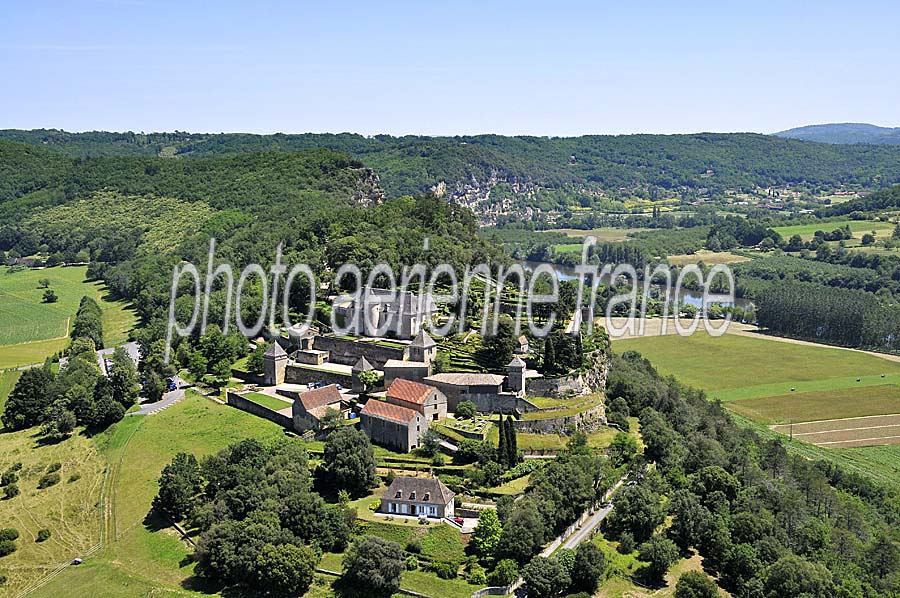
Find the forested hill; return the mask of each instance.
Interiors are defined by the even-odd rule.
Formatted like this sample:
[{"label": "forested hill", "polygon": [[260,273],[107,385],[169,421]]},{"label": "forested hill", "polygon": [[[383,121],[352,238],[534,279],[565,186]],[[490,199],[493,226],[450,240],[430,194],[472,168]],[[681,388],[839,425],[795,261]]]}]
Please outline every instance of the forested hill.
[{"label": "forested hill", "polygon": [[900,145],[900,128],[881,127],[874,125],[862,123],[839,123],[837,124],[825,124],[804,126],[776,133],[777,136],[802,140],[836,144],[871,144]]},{"label": "forested hill", "polygon": [[506,212],[523,207],[546,211],[577,205],[595,207],[619,193],[653,196],[695,193],[714,195],[727,190],[792,185],[818,191],[850,186],[874,190],[900,182],[900,146],[829,145],[755,134],[631,135],[561,138],[484,135],[455,137],[385,136],[366,137],[354,134],[318,134],[276,135],[167,133],[157,134],[4,130],[0,137],[57,151],[73,157],[102,156],[150,156],[199,158],[257,152],[279,152],[325,148],[350,155],[377,173],[389,197],[431,191],[481,212]]}]

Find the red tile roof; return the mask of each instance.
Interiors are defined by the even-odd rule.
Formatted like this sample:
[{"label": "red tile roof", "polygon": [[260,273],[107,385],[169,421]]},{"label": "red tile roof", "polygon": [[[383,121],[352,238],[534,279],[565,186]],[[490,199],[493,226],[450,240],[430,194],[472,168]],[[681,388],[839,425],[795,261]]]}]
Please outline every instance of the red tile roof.
[{"label": "red tile roof", "polygon": [[341,401],[341,395],[336,385],[329,385],[313,390],[301,393],[299,397],[300,401],[307,412],[313,409],[327,405],[333,404]]},{"label": "red tile roof", "polygon": [[423,405],[432,391],[435,390],[434,387],[400,378],[396,378],[391,384],[386,393],[387,397],[408,403],[419,405]]},{"label": "red tile roof", "polygon": [[418,414],[418,412],[408,408],[395,405],[373,398],[368,401],[362,409],[361,414],[365,414],[371,416],[407,424],[413,421]]}]

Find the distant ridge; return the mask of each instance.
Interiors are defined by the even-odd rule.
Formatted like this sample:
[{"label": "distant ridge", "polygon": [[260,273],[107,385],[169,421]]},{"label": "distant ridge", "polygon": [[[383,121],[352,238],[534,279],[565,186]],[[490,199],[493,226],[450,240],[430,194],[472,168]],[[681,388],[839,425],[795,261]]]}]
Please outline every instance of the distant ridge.
[{"label": "distant ridge", "polygon": [[835,144],[863,144],[886,145],[900,145],[900,128],[879,127],[875,125],[863,123],[833,123],[805,126],[787,130],[774,134],[777,136],[801,140]]}]

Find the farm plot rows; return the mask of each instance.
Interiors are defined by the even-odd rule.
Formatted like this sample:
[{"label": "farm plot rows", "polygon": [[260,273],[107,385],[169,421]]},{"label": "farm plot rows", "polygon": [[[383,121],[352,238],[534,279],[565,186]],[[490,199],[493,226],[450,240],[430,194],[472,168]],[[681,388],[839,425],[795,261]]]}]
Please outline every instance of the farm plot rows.
[{"label": "farm plot rows", "polygon": [[846,448],[900,444],[900,414],[892,415],[861,417],[833,420],[826,420],[789,425],[780,425],[772,427],[775,431],[818,446],[828,448]]}]

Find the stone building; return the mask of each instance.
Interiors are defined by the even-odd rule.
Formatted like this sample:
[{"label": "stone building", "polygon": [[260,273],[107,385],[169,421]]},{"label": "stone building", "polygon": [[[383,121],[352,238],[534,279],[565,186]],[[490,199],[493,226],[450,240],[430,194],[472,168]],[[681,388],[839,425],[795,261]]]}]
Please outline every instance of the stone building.
[{"label": "stone building", "polygon": [[365,384],[359,379],[359,374],[365,372],[374,370],[374,366],[363,356],[352,366],[351,372],[352,378],[352,390],[359,393],[366,391]]},{"label": "stone building", "polygon": [[525,375],[526,363],[516,355],[508,365],[507,385],[510,391],[517,394],[524,394],[525,388]]},{"label": "stone building", "polygon": [[390,403],[417,411],[428,421],[435,421],[447,417],[447,397],[435,387],[399,378],[393,381],[386,392],[386,401]]},{"label": "stone building", "polygon": [[430,294],[423,297],[409,291],[397,292],[381,289],[367,289],[352,295],[343,295],[334,300],[333,308],[336,317],[343,321],[343,326],[355,334],[370,336],[393,336],[404,339],[414,338],[421,331],[423,323],[430,320],[437,311],[437,306]]},{"label": "stone building", "polygon": [[386,514],[404,515],[440,519],[453,519],[455,494],[437,478],[419,478],[398,476],[382,495],[379,512]]},{"label": "stone building", "polygon": [[421,440],[428,428],[428,423],[422,414],[415,410],[372,398],[368,401],[360,412],[360,419],[362,429],[373,443],[402,452],[408,452],[420,446]]},{"label": "stone building", "polygon": [[273,341],[271,345],[265,353],[263,361],[264,369],[264,383],[268,386],[273,386],[284,383],[285,379],[285,372],[288,360],[288,355],[277,341]]},{"label": "stone building", "polygon": [[409,346],[409,360],[415,362],[422,362],[430,365],[435,357],[437,349],[437,343],[423,330],[421,329]]},{"label": "stone building", "polygon": [[299,432],[303,432],[307,430],[321,430],[321,421],[329,408],[340,412],[342,396],[336,385],[330,385],[305,392],[301,392],[293,404],[292,413],[294,429]]}]

